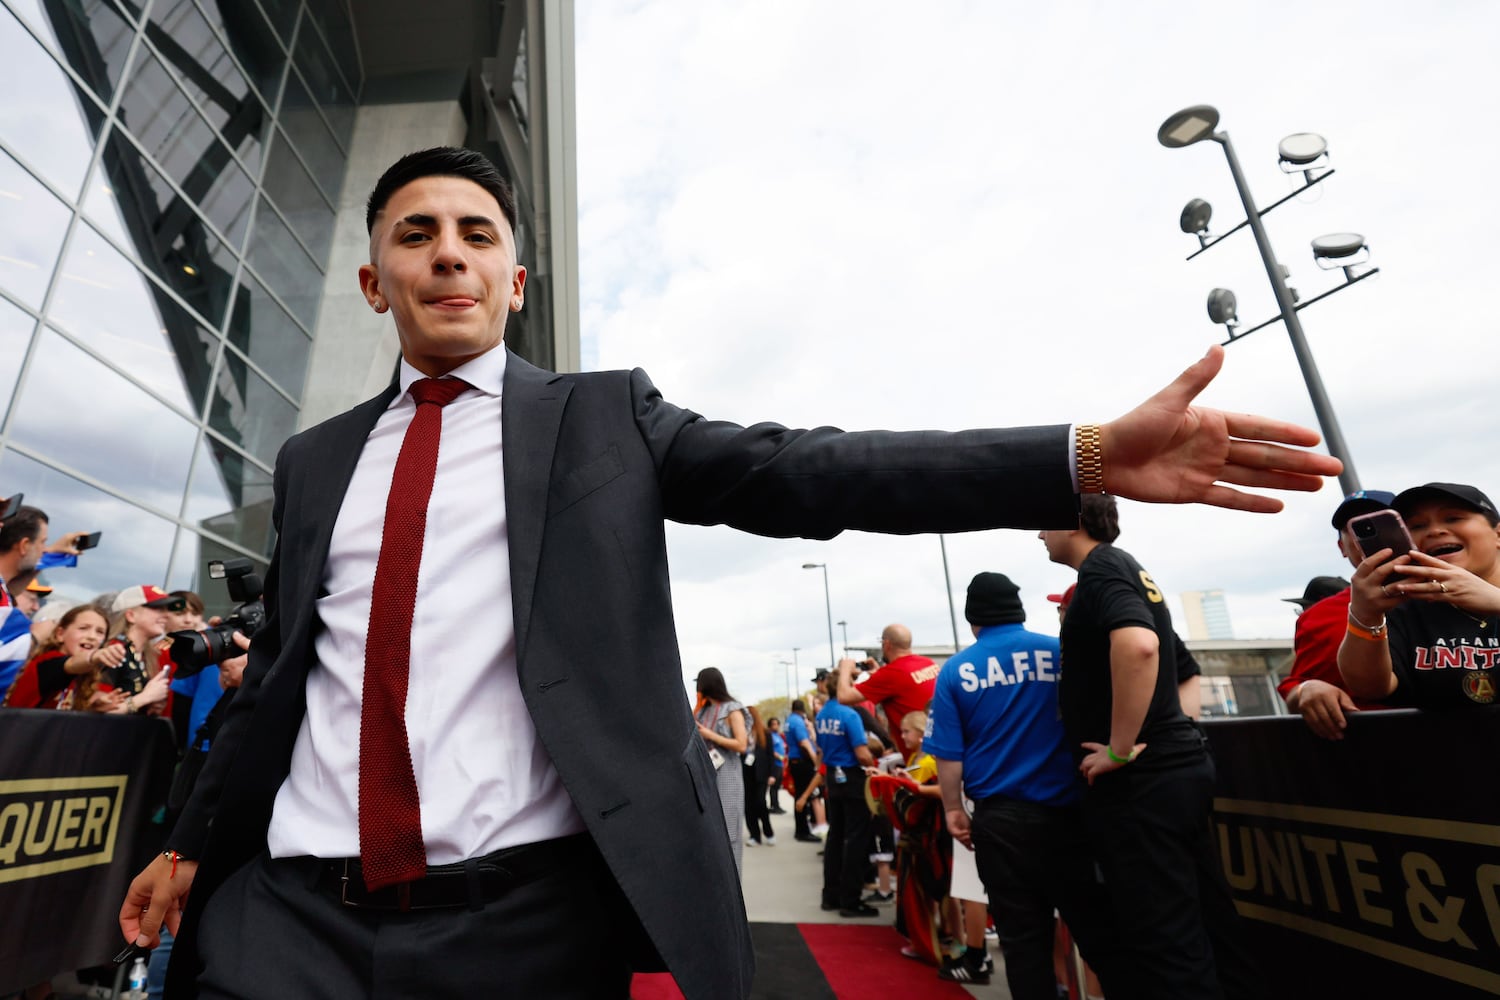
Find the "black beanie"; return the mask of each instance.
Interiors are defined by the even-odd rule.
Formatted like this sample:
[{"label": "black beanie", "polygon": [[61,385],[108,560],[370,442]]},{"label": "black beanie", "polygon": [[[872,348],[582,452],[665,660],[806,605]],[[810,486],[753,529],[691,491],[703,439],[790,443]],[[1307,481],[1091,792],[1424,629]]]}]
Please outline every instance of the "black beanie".
[{"label": "black beanie", "polygon": [[1019,597],[1019,588],[1003,573],[985,572],[976,575],[969,584],[965,609],[966,620],[973,625],[984,626],[1025,622],[1025,612]]}]

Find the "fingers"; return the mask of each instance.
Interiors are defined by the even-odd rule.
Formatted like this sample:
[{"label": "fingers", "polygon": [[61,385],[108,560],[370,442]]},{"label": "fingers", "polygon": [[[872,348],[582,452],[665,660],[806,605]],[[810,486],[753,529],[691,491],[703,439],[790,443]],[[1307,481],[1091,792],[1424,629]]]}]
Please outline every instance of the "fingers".
[{"label": "fingers", "polygon": [[1202,503],[1227,509],[1256,513],[1276,513],[1282,510],[1284,506],[1282,500],[1257,494],[1244,492],[1222,485],[1216,484],[1206,489],[1201,498]]},{"label": "fingers", "polygon": [[[1233,438],[1261,442],[1272,442],[1306,448],[1315,446],[1321,442],[1321,435],[1315,430],[1293,423],[1257,414],[1221,411],[1229,434]],[[1330,456],[1319,456],[1325,461],[1339,462]],[[1335,474],[1343,468],[1340,462],[1339,468],[1328,474]]]},{"label": "fingers", "polygon": [[1154,395],[1153,400],[1175,409],[1186,409],[1192,402],[1211,382],[1221,370],[1224,358],[1223,347],[1213,344],[1201,359],[1186,369],[1171,383]]},{"label": "fingers", "polygon": [[1259,489],[1273,489],[1306,492],[1316,492],[1322,488],[1324,481],[1321,476],[1295,472],[1281,468],[1261,467],[1230,462],[1224,465],[1218,476],[1219,482]]}]

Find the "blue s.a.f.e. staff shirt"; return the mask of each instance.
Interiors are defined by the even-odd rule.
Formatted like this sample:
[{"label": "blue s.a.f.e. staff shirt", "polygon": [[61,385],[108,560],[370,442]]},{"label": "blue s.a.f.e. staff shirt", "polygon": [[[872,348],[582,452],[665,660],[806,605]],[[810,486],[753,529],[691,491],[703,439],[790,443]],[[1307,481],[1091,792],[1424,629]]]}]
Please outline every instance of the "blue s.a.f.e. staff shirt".
[{"label": "blue s.a.f.e. staff shirt", "polygon": [[819,748],[823,756],[823,763],[829,767],[851,767],[858,763],[854,748],[866,745],[867,737],[861,718],[851,707],[831,701],[819,711],[816,721]]},{"label": "blue s.a.f.e. staff shirt", "polygon": [[801,746],[802,741],[806,740],[816,747],[816,742],[809,732],[806,720],[799,714],[793,713],[787,719],[786,726],[789,760],[800,760],[804,755]]}]

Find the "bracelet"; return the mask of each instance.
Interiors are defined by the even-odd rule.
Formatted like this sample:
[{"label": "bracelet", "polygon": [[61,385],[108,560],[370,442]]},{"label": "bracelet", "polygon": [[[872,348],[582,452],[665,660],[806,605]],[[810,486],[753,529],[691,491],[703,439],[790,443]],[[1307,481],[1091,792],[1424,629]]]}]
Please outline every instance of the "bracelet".
[{"label": "bracelet", "polygon": [[1347,626],[1348,634],[1363,641],[1374,642],[1382,642],[1386,640],[1386,632],[1384,628],[1376,631],[1365,628],[1351,621]]},{"label": "bracelet", "polygon": [[1078,488],[1080,493],[1104,493],[1104,483],[1101,434],[1100,424],[1078,424],[1075,429],[1075,447]]},{"label": "bracelet", "polygon": [[[1350,631],[1364,638],[1377,639],[1383,637],[1387,629],[1386,617],[1382,615],[1380,621],[1374,625],[1367,625],[1354,616],[1351,608],[1348,614],[1348,622],[1351,627]],[[1355,632],[1356,628],[1361,631]]]},{"label": "bracelet", "polygon": [[178,851],[168,849],[162,852],[162,856],[170,860],[172,866],[170,871],[169,878],[175,878],[178,862],[184,858]]},{"label": "bracelet", "polygon": [[133,695],[126,697],[124,704],[127,713],[133,714],[136,711],[134,701]]},{"label": "bracelet", "polygon": [[1117,764],[1124,765],[1133,761],[1136,755],[1133,748],[1126,757],[1122,758],[1115,753],[1111,744],[1106,743],[1106,748],[1109,759]]}]

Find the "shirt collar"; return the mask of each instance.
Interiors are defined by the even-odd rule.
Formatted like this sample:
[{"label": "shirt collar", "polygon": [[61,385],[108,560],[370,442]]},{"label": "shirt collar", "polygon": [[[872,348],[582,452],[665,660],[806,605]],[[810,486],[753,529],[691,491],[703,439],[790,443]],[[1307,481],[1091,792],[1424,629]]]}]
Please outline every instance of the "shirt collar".
[{"label": "shirt collar", "polygon": [[[508,353],[503,343],[454,369],[447,375],[464,380],[486,396],[501,397]],[[398,403],[405,398],[412,383],[426,376],[415,368],[403,357],[399,367],[399,381],[400,393],[394,402]]]}]

